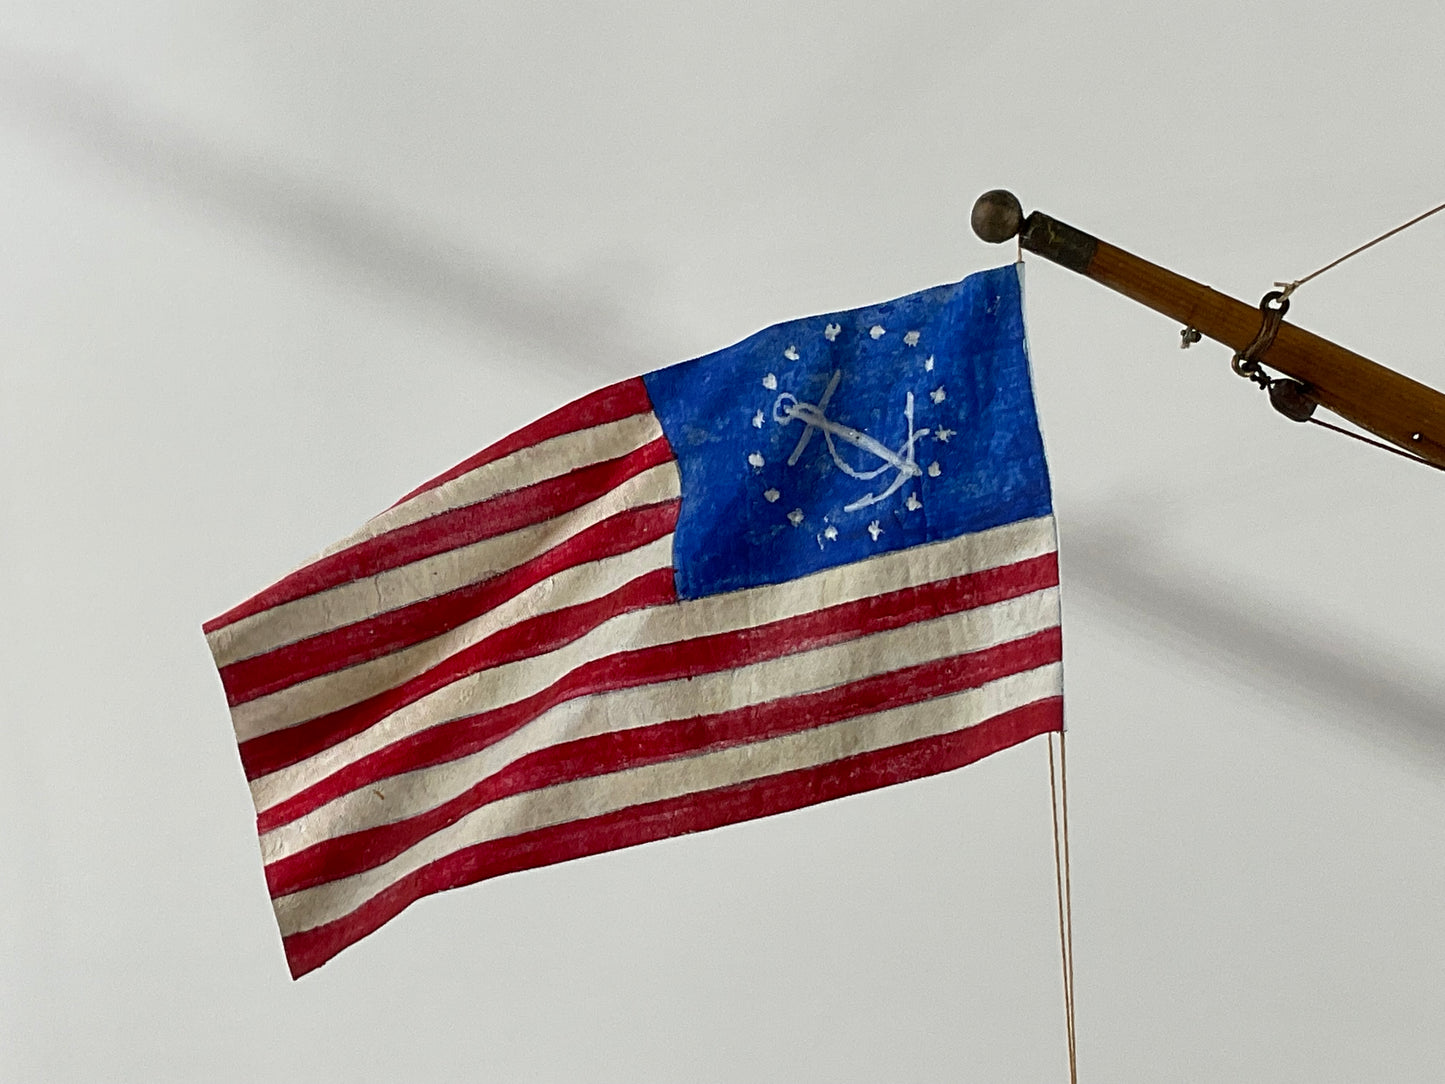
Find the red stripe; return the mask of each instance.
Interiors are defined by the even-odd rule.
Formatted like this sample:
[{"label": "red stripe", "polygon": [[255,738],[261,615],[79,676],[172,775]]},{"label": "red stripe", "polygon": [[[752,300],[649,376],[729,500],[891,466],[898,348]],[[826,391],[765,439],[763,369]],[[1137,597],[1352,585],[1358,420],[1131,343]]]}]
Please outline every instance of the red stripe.
[{"label": "red stripe", "polygon": [[360,621],[220,668],[221,679],[232,707],[312,678],[367,662],[440,635],[484,613],[564,569],[634,550],[670,533],[675,527],[679,502],[675,500],[628,510],[600,521],[532,559],[485,580]]},{"label": "red stripe", "polygon": [[[577,667],[540,692],[499,708],[435,725],[357,760],[258,815],[258,829],[264,833],[348,792],[390,776],[465,756],[495,742],[554,706],[580,696],[726,670],[982,606],[1057,585],[1057,555],[1051,553],[1017,563],[853,601],[754,627],[614,654]],[[317,721],[340,727],[349,737],[402,705],[460,677],[449,661],[411,684]],[[310,723],[242,743],[241,756],[250,779],[315,754],[320,748],[285,744],[287,736]],[[267,741],[265,760],[251,747]],[[313,745],[327,734],[307,735]]]},{"label": "red stripe", "polygon": [[626,455],[573,470],[569,473],[399,527],[313,562],[203,626],[207,634],[247,616],[347,583],[463,546],[550,519],[596,499],[645,470],[674,458],[665,438],[660,438]]},{"label": "red stripe", "polygon": [[436,488],[479,467],[504,457],[531,445],[569,433],[650,411],[651,405],[644,383],[640,378],[631,378],[593,392],[548,414],[493,444],[415,489],[397,501],[395,507],[426,491]]},{"label": "red stripe", "polygon": [[343,918],[283,939],[293,978],[315,969],[352,943],[370,933],[418,899],[437,892],[505,874],[775,814],[961,767],[1039,734],[1062,729],[1062,700],[1055,696],[1000,715],[968,729],[736,785],[645,804],[470,847],[440,859],[390,885]]},{"label": "red stripe", "polygon": [[720,712],[563,742],[520,759],[444,803],[404,820],[328,839],[266,866],[270,895],[279,896],[380,866],[430,835],[483,806],[510,795],[750,743],[953,694],[1061,660],[1061,634],[1057,627],[1006,644],[903,668],[827,689]]},{"label": "red stripe", "polygon": [[[448,657],[446,665],[466,666],[473,671],[487,669],[561,647],[619,614],[668,604],[676,600],[674,572],[670,567],[653,570],[637,577],[612,592],[591,601],[557,609],[515,623]],[[241,744],[241,759],[251,779],[292,762],[293,757],[304,759],[372,725],[372,713],[347,708]],[[408,689],[405,697],[395,688],[361,703],[357,708],[393,703],[399,707],[423,695],[421,686]]]}]

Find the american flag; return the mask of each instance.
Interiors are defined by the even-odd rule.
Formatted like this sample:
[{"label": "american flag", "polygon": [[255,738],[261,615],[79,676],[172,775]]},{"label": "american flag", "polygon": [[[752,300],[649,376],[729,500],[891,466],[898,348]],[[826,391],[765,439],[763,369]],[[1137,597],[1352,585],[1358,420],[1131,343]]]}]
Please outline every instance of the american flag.
[{"label": "american flag", "polygon": [[1007,266],[880,305],[778,324],[722,351],[603,388],[540,419],[425,484],[307,564],[204,626],[224,686],[255,806],[267,882],[293,977],[309,972],[425,895],[501,874],[763,816],[958,767],[1063,724],[1055,527],[1025,348],[1018,270]]}]

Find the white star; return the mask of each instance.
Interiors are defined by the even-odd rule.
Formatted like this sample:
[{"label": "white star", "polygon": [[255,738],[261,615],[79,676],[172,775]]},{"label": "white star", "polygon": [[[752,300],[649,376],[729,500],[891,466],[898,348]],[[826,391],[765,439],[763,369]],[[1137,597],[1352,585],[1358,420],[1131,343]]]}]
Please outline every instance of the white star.
[{"label": "white star", "polygon": [[938,404],[942,402],[946,399],[946,392],[943,386],[940,386],[929,394],[933,403]]},{"label": "white star", "polygon": [[956,431],[944,427],[940,427],[934,431],[935,437],[941,441],[947,443],[953,434],[954,436]]},{"label": "white star", "polygon": [[756,469],[760,469],[765,465],[765,461],[761,453],[755,451],[748,456],[748,461],[750,465]]},{"label": "white star", "polygon": [[925,361],[925,367],[926,371],[933,371],[935,359],[933,355],[930,355]]},{"label": "white star", "polygon": [[835,341],[841,331],[841,325],[834,323],[830,323],[825,326],[824,333],[825,338],[830,342]]},{"label": "white star", "polygon": [[875,340],[879,339],[886,334],[886,330],[880,325],[874,325],[870,328],[869,335]]},{"label": "white star", "polygon": [[912,511],[916,511],[922,507],[922,504],[915,494],[910,493],[905,503],[908,510]]},{"label": "white star", "polygon": [[920,332],[916,330],[909,330],[904,337],[904,344],[910,347],[916,346],[920,338]]},{"label": "white star", "polygon": [[930,477],[939,477],[941,473],[941,468],[937,461],[933,461],[927,469],[927,472]]},{"label": "white star", "polygon": [[838,532],[836,526],[830,525],[823,531],[823,536],[830,541],[836,540],[838,536]]},{"label": "white star", "polygon": [[804,514],[800,508],[796,508],[788,513],[786,517],[792,525],[796,527],[801,524],[804,518]]},{"label": "white star", "polygon": [[795,345],[789,345],[784,352],[784,357],[791,361],[795,361],[799,359],[799,355]]},{"label": "white star", "polygon": [[752,425],[756,428],[762,428],[764,423],[764,412],[760,409],[754,413],[752,420]]},{"label": "white star", "polygon": [[765,375],[762,379],[762,385],[769,390],[774,390],[778,387],[776,375],[770,372]]},{"label": "white star", "polygon": [[869,524],[867,529],[873,541],[877,541],[883,532],[878,520],[874,520]]},{"label": "white star", "polygon": [[770,503],[776,502],[780,497],[780,492],[774,488],[768,488],[763,494],[764,498]]}]

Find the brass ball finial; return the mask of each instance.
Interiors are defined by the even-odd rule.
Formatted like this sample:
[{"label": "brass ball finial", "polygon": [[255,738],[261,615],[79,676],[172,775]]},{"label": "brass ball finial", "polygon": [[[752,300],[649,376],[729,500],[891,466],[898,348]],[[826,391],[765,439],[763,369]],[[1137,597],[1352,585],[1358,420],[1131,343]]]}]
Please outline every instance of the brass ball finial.
[{"label": "brass ball finial", "polygon": [[992,190],[980,195],[972,210],[971,223],[975,233],[985,242],[997,244],[1015,237],[1020,231],[1024,216],[1020,201],[1008,190]]}]

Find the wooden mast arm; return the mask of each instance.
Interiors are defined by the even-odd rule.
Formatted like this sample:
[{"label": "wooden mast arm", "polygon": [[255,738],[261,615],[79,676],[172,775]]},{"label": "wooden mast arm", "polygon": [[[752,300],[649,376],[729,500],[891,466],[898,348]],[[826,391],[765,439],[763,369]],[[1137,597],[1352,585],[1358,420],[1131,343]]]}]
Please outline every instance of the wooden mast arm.
[{"label": "wooden mast arm", "polygon": [[[1023,248],[1082,274],[1237,351],[1245,349],[1261,331],[1261,308],[1225,295],[1100,240],[1037,211],[1024,218],[1018,200],[1008,192],[996,191],[981,195],[973,210],[973,228],[984,241],[999,243],[1018,235]],[[1339,416],[1438,466],[1445,467],[1445,395],[1302,328],[1282,322],[1273,343],[1253,357],[1304,384],[1310,397]]]}]

